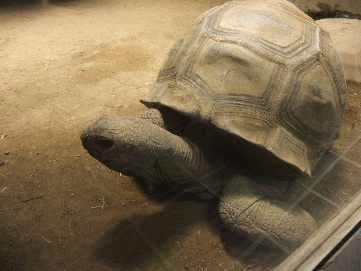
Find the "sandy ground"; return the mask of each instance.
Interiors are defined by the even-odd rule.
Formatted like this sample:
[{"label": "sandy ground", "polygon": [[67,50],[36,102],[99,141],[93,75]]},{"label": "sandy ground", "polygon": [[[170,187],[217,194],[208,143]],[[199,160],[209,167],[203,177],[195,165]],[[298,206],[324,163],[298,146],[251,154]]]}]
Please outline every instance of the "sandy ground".
[{"label": "sandy ground", "polygon": [[[172,270],[240,270],[244,268],[267,269],[267,259],[274,257],[273,251],[261,250],[258,255],[263,261],[254,257],[243,263],[235,259],[234,255],[240,251],[239,244],[249,245],[246,240],[227,237],[219,223],[215,202],[206,203],[182,197],[176,197],[166,201],[155,200],[142,192],[132,179],[111,171],[90,157],[82,147],[79,138],[81,130],[100,117],[106,115],[134,115],[145,108],[137,101],[150,90],[163,59],[173,43],[200,13],[226,1],[216,0],[191,0],[127,1],[105,0],[17,2],[0,0],[0,213],[0,270]],[[353,119],[360,114],[356,103],[350,110]],[[355,124],[351,119],[344,131],[352,130]],[[361,93],[355,87],[356,98]]]}]

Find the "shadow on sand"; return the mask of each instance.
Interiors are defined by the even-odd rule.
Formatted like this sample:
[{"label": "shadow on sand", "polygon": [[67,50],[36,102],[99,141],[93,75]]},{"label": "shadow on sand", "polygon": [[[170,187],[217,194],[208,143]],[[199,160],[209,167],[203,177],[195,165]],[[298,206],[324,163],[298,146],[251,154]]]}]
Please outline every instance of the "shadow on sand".
[{"label": "shadow on sand", "polygon": [[[137,270],[143,267],[156,265],[162,261],[162,255],[167,257],[167,251],[171,250],[182,236],[187,236],[191,227],[200,222],[205,221],[208,223],[210,230],[221,236],[222,244],[229,255],[242,264],[253,265],[273,266],[277,264],[286,256],[276,248],[272,249],[261,246],[257,247],[254,251],[246,251],[252,246],[252,242],[247,240],[242,237],[235,234],[224,228],[218,214],[218,202],[215,200],[206,202],[198,200],[187,194],[178,198],[171,200],[162,211],[147,215],[136,215],[123,220],[115,227],[105,235],[94,252],[95,257],[110,266],[114,266],[126,270]],[[200,247],[199,243],[188,240],[186,249],[183,255],[189,258],[195,255],[199,251],[206,248]],[[166,259],[176,266],[181,263],[175,258]],[[222,257],[218,259],[222,262]]]},{"label": "shadow on sand", "polygon": [[159,252],[164,250],[167,246],[174,245],[178,237],[183,234],[193,225],[203,220],[213,221],[217,220],[217,215],[216,210],[217,202],[202,202],[187,198],[181,197],[170,201],[162,211],[147,215],[136,215],[123,220],[115,227],[103,237],[102,241],[98,246],[95,252],[95,256],[100,260],[112,266],[116,266],[125,270],[131,270],[150,262],[159,259]]}]

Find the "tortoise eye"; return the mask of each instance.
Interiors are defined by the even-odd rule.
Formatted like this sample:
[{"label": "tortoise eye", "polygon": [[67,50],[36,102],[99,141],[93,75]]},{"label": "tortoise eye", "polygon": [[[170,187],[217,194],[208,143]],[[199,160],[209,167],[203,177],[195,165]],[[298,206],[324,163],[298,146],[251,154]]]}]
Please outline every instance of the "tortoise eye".
[{"label": "tortoise eye", "polygon": [[111,148],[114,144],[115,143],[111,140],[106,138],[100,137],[99,136],[96,140],[96,144],[102,148],[104,149],[108,149]]}]

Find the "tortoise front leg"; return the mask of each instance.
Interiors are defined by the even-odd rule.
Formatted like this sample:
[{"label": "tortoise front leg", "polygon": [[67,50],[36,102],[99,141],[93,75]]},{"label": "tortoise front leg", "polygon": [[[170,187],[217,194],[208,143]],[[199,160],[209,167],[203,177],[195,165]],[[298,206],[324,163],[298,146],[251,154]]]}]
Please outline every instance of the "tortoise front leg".
[{"label": "tortoise front leg", "polygon": [[316,228],[316,223],[310,214],[301,208],[292,206],[288,203],[280,200],[279,199],[282,194],[281,183],[275,180],[256,180],[244,175],[238,175],[231,178],[226,184],[221,198],[219,210],[221,218],[227,227],[234,232],[254,241],[263,236],[266,245],[275,245],[287,250],[292,249],[303,243]]}]

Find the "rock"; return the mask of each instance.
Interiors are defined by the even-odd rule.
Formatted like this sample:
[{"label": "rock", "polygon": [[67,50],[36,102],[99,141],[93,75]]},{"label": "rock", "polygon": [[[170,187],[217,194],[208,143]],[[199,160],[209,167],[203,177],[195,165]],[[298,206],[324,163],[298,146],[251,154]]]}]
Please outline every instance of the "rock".
[{"label": "rock", "polygon": [[307,13],[315,13],[330,14],[340,12],[346,14],[353,15],[357,17],[361,18],[361,9],[360,0],[346,0],[342,1],[336,0],[306,0],[308,1],[302,0],[287,0],[299,8],[303,11]]},{"label": "rock", "polygon": [[344,66],[346,79],[352,81],[361,83],[361,20],[336,18],[334,19],[324,19],[316,21],[320,28],[325,31],[329,33],[334,45],[340,54]]}]

